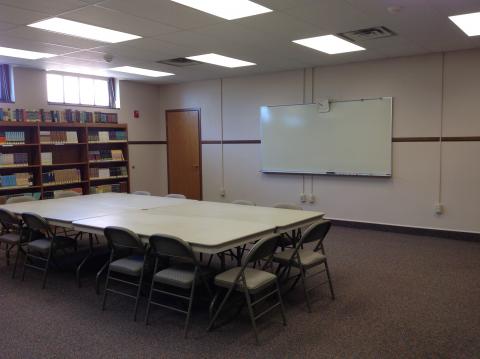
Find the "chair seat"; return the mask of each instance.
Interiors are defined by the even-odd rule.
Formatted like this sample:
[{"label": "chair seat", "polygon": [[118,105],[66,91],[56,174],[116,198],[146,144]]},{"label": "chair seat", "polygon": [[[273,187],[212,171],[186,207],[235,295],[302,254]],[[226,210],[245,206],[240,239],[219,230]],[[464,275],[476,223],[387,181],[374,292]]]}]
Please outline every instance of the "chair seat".
[{"label": "chair seat", "polygon": [[[248,290],[254,294],[255,293],[260,291],[269,285],[275,282],[277,277],[272,273],[252,268],[246,268],[244,273],[247,287]],[[230,288],[233,283],[234,283],[237,276],[241,270],[241,267],[234,267],[222,273],[218,274],[215,278],[215,285],[226,288]],[[236,290],[243,290],[243,281],[240,280],[237,285]]]},{"label": "chair seat", "polygon": [[49,251],[51,246],[51,241],[47,239],[38,239],[32,241],[28,243],[28,249],[32,251],[36,251],[44,253]]},{"label": "chair seat", "polygon": [[[301,249],[298,253],[300,257],[300,261],[303,267],[308,268],[323,262],[326,260],[326,256],[319,252],[314,251],[309,249]],[[273,257],[273,261],[283,264],[287,264],[290,262],[293,252],[294,254],[295,249],[291,248],[279,253],[276,253]],[[296,258],[293,258],[290,264],[294,266],[298,266]]]},{"label": "chair seat", "polygon": [[154,282],[161,283],[187,289],[191,288],[194,278],[194,267],[178,266],[173,266],[162,270],[156,273],[154,277]]},{"label": "chair seat", "polygon": [[131,257],[123,258],[119,259],[112,262],[109,267],[111,271],[123,274],[134,276],[140,276],[142,268],[144,264],[143,260],[143,256],[129,256]]},{"label": "chair seat", "polygon": [[19,243],[21,238],[19,234],[18,233],[14,233],[8,232],[10,233],[6,233],[0,236],[0,242],[3,242],[9,244],[15,244]]}]

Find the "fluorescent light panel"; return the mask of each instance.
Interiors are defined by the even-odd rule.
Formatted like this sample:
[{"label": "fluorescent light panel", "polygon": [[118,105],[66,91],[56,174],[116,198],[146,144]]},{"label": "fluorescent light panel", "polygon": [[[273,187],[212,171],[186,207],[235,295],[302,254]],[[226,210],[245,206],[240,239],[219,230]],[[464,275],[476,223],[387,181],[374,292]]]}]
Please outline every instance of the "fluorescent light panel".
[{"label": "fluorescent light panel", "polygon": [[177,3],[220,17],[230,20],[271,12],[272,10],[249,0],[176,0],[171,0]]},{"label": "fluorescent light panel", "polygon": [[293,42],[328,54],[335,54],[365,50],[365,48],[359,46],[333,35],[326,35],[315,37],[302,39],[298,40],[294,40]]},{"label": "fluorescent light panel", "polygon": [[113,43],[117,43],[141,38],[141,36],[131,34],[117,31],[101,27],[86,24],[78,22],[55,17],[45,20],[33,23],[27,26],[31,27],[59,33],[103,42]]},{"label": "fluorescent light panel", "polygon": [[205,54],[201,55],[186,57],[189,59],[202,62],[216,65],[226,67],[232,68],[248,66],[257,65],[253,63],[233,58],[220,55],[214,53]]},{"label": "fluorescent light panel", "polygon": [[476,36],[480,35],[480,11],[475,13],[464,14],[462,15],[450,16],[449,19],[453,22],[463,31],[469,36]]},{"label": "fluorescent light panel", "polygon": [[0,47],[0,56],[4,56],[18,58],[33,60],[39,59],[42,58],[48,58],[56,56],[58,56],[54,54],[44,53],[31,51],[18,49],[4,47]]},{"label": "fluorescent light panel", "polygon": [[121,66],[123,67],[118,67],[109,69],[109,70],[139,75],[151,77],[156,77],[171,76],[175,74],[171,73],[170,73],[140,68],[128,66]]}]

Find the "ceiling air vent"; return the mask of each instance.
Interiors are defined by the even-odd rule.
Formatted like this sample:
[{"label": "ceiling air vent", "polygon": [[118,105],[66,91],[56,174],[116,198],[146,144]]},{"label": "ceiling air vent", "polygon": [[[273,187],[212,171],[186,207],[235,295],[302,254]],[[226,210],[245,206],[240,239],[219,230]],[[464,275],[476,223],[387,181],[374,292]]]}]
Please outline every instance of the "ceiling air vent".
[{"label": "ceiling air vent", "polygon": [[397,35],[391,30],[383,26],[379,26],[377,27],[373,27],[352,31],[341,33],[337,35],[343,37],[348,40],[355,41],[369,40],[390,37]]},{"label": "ceiling air vent", "polygon": [[177,58],[170,59],[157,61],[157,63],[169,65],[179,67],[186,67],[200,64],[200,62],[181,57]]}]

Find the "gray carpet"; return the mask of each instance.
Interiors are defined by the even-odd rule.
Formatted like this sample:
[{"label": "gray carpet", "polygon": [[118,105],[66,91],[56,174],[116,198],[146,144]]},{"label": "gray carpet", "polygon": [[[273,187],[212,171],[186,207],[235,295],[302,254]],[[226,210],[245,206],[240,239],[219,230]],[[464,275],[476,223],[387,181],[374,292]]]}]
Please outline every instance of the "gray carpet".
[{"label": "gray carpet", "polygon": [[261,345],[256,346],[245,311],[234,321],[210,333],[206,333],[207,315],[203,312],[194,313],[189,339],[182,339],[183,317],[157,309],[153,313],[150,327],[143,324],[144,304],[142,302],[138,323],[131,320],[132,303],[124,298],[112,297],[105,312],[100,311],[101,297],[94,294],[92,277],[86,277],[83,288],[77,289],[72,273],[52,273],[46,290],[40,290],[40,274],[28,273],[25,282],[10,279],[10,268],[6,267],[4,259],[0,259],[0,358],[227,358],[330,358],[334,357],[345,358],[480,358],[480,243],[336,227],[332,229],[325,243],[330,262],[337,298],[333,303],[329,298],[327,288],[313,291],[316,299],[313,314],[307,314],[300,287],[286,297],[288,327],[282,327],[279,314],[268,315],[260,324]]}]

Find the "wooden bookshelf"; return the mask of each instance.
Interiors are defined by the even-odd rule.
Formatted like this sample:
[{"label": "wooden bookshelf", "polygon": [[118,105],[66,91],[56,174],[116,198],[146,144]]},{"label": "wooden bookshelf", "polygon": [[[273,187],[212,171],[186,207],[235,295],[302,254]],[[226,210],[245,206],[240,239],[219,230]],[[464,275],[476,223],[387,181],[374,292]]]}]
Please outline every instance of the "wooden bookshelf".
[{"label": "wooden bookshelf", "polygon": [[[81,188],[84,195],[90,193],[91,187],[107,184],[121,183],[126,182],[126,187],[122,185],[124,190],[130,191],[129,172],[128,132],[126,124],[88,123],[61,123],[39,122],[14,122],[0,121],[0,131],[13,131],[24,132],[25,143],[0,143],[0,154],[12,154],[16,156],[20,153],[28,158],[28,163],[11,164],[7,163],[0,166],[0,176],[26,172],[31,174],[31,186],[10,186],[0,187],[0,196],[7,196],[11,194],[34,193],[40,193],[40,198],[46,198],[46,192],[64,189]],[[63,183],[49,182],[44,184],[42,174],[61,169],[79,169],[80,177],[78,181]],[[67,142],[61,143],[51,142],[45,143],[40,141],[41,130],[44,137],[47,131],[76,131],[77,142]],[[89,167],[101,168],[126,167],[127,175],[104,178],[90,178]],[[114,149],[122,150],[123,160],[112,159],[89,161],[89,151],[105,151]],[[125,139],[117,140],[97,142],[89,142],[89,133],[94,133],[99,131],[118,132],[122,135],[125,131]],[[42,153],[51,153],[45,156],[51,158],[52,164],[42,163]]]}]

